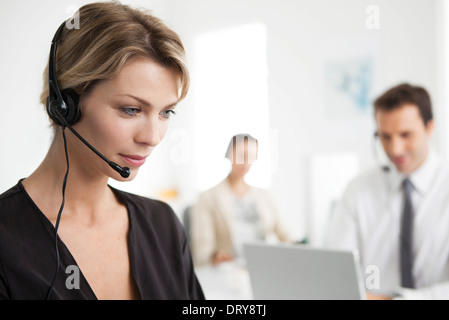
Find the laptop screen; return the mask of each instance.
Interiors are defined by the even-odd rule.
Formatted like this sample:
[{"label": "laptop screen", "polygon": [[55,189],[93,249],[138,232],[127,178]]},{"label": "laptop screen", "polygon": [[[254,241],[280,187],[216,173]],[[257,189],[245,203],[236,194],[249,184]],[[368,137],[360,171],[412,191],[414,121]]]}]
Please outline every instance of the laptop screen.
[{"label": "laptop screen", "polygon": [[244,252],[251,283],[254,298],[258,300],[298,300],[302,299],[325,300],[358,300],[365,299],[365,291],[357,251],[334,250],[311,247],[307,245],[299,245],[248,243],[244,245]]}]

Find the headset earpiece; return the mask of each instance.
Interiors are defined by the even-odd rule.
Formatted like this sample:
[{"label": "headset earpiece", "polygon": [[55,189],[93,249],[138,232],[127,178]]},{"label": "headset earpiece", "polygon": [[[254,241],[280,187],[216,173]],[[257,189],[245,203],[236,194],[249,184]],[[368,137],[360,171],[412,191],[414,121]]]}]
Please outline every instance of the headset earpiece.
[{"label": "headset earpiece", "polygon": [[62,100],[51,98],[51,94],[47,99],[46,107],[49,117],[58,125],[62,126],[62,122],[59,120],[60,115],[64,117],[67,122],[71,125],[75,124],[81,118],[81,114],[79,110],[79,97],[74,90],[70,89],[65,89],[61,93]]},{"label": "headset earpiece", "polygon": [[62,124],[58,118],[58,117],[55,111],[56,110],[60,109],[60,104],[58,100],[52,99],[50,98],[50,94],[47,99],[46,106],[47,113],[52,121],[53,121],[59,125],[63,125]]},{"label": "headset earpiece", "polygon": [[81,115],[79,107],[79,97],[77,93],[72,89],[66,89],[61,92],[61,95],[66,106],[66,113],[64,116],[67,122],[71,125],[75,124],[81,117]]}]

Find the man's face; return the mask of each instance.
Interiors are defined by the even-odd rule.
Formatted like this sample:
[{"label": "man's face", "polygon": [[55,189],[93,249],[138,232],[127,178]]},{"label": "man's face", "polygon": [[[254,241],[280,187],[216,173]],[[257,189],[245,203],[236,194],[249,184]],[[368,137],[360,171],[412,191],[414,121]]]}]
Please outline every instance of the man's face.
[{"label": "man's face", "polygon": [[386,154],[399,171],[406,174],[411,173],[417,169],[426,159],[429,149],[429,141],[433,131],[433,121],[431,120],[425,125],[417,106],[413,104],[405,104],[402,106],[390,111],[382,110],[378,110],[375,116],[377,127],[377,132]]}]

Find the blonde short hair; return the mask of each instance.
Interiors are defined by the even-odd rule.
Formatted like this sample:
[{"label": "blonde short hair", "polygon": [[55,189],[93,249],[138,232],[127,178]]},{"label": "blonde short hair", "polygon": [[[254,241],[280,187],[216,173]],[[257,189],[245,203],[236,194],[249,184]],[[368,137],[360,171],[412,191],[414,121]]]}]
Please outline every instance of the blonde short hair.
[{"label": "blonde short hair", "polygon": [[[168,68],[174,68],[180,75],[180,86],[179,101],[186,97],[189,88],[190,78],[184,48],[179,36],[158,18],[154,16],[148,11],[141,9],[137,10],[117,2],[98,2],[82,6],[78,11],[80,24],[79,29],[74,29],[63,28],[58,43],[55,65],[60,90],[71,88],[80,96],[85,93],[98,81],[112,78],[118,74],[129,59],[135,57],[147,57]],[[48,73],[48,63],[43,74],[43,88],[40,98],[41,103],[45,105],[49,94]]]}]

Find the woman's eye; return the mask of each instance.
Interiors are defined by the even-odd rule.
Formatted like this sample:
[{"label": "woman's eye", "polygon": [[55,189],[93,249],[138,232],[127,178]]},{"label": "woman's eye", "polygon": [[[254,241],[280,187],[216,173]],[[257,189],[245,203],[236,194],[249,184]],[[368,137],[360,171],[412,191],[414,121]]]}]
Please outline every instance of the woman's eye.
[{"label": "woman's eye", "polygon": [[131,116],[135,116],[136,114],[140,112],[140,109],[136,107],[123,107],[125,108],[121,108],[121,111],[126,114]]},{"label": "woman's eye", "polygon": [[165,110],[161,112],[162,117],[167,118],[167,119],[170,118],[171,115],[175,115],[176,114],[174,110]]}]

